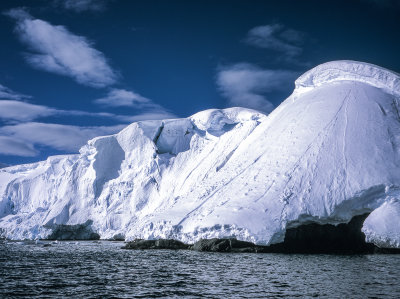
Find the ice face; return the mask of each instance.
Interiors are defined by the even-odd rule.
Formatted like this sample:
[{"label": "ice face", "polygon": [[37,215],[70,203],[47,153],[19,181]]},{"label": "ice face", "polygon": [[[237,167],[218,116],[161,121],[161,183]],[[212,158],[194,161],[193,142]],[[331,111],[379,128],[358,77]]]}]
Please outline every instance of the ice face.
[{"label": "ice face", "polygon": [[397,198],[395,198],[386,202],[381,206],[373,211],[365,221],[362,230],[366,236],[367,242],[373,243],[380,247],[387,248],[400,248],[400,203]]},{"label": "ice face", "polygon": [[204,238],[233,236],[239,239],[264,244],[282,242],[287,228],[311,222],[334,224],[348,222],[354,216],[376,211],[395,198],[400,184],[400,127],[398,75],[382,68],[358,62],[341,61],[328,63],[312,69],[297,80],[295,92],[268,116],[256,111],[242,108],[214,109],[203,111],[184,119],[135,122],[116,135],[95,138],[82,148],[79,155],[55,157],[39,163],[11,167],[0,170],[0,227],[4,236],[16,239],[43,237],[51,233],[43,227],[59,224],[73,225],[93,221],[91,227],[103,238],[111,238],[119,233],[128,239],[141,238],[173,238],[188,242]]}]

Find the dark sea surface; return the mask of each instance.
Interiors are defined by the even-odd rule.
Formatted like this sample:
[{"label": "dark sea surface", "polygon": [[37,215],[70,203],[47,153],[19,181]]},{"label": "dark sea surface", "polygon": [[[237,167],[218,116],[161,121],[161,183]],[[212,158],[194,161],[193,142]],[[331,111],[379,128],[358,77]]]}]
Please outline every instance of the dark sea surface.
[{"label": "dark sea surface", "polygon": [[315,255],[228,253],[202,253],[190,251],[153,250],[142,251],[122,250],[123,242],[46,242],[52,246],[46,247],[41,244],[17,242],[8,243],[2,242],[0,246],[0,298],[21,297],[38,297],[42,298],[59,297],[88,298],[149,298],[153,297],[222,298],[303,297],[336,298],[400,298],[400,255]]}]

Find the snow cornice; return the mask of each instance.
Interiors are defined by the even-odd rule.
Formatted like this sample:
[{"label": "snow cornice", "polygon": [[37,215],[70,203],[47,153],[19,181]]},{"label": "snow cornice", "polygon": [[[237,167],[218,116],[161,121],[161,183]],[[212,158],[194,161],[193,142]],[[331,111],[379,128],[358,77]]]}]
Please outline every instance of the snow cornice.
[{"label": "snow cornice", "polygon": [[295,83],[296,87],[294,92],[301,93],[310,89],[329,83],[340,81],[351,81],[360,82],[374,86],[378,88],[381,88],[390,93],[396,95],[400,96],[400,75],[394,72],[372,64],[361,62],[347,60],[335,61],[325,63],[317,66],[300,76]]}]

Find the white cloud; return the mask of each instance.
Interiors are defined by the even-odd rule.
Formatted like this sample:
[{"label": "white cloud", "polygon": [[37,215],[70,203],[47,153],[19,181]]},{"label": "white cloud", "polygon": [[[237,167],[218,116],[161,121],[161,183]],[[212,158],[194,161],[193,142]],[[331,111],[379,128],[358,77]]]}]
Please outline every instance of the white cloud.
[{"label": "white cloud", "polygon": [[6,87],[0,84],[0,99],[7,99],[20,100],[30,98],[32,97],[25,95],[17,93]]},{"label": "white cloud", "polygon": [[22,42],[29,46],[34,53],[29,53],[25,55],[27,62],[38,69],[71,77],[77,81],[78,83],[94,87],[103,87],[111,85],[116,82],[117,76],[116,72],[110,67],[104,55],[99,51],[93,48],[91,44],[85,37],[76,35],[70,32],[64,26],[55,26],[45,21],[38,19],[34,19],[25,11],[21,9],[12,9],[5,14],[17,20],[16,31]]},{"label": "white cloud", "polygon": [[[99,136],[112,134],[116,133],[125,127],[125,125],[89,127],[55,124],[32,122],[2,127],[0,130],[1,138],[10,142],[14,141],[16,144],[10,144],[8,153],[3,150],[0,151],[4,154],[20,155],[25,153],[24,150],[33,156],[39,152],[33,147],[37,145],[45,146],[64,151],[77,152],[79,148],[85,144],[90,139]],[[12,151],[13,146],[19,147],[18,142],[26,145],[27,149],[21,149],[20,153]],[[31,152],[27,151],[31,148]]]},{"label": "white cloud", "polygon": [[28,144],[24,141],[18,139],[14,137],[4,136],[0,136],[0,154],[5,155],[10,155],[27,157],[31,157],[35,156],[39,153],[38,152],[34,147],[32,144]]},{"label": "white cloud", "polygon": [[[80,126],[56,124],[50,123],[28,122],[0,127],[0,154],[6,155],[25,156],[35,156],[39,154],[38,146],[43,146],[55,149],[74,153],[90,139],[99,136],[107,135],[116,133],[123,129],[128,124],[120,124],[112,126]],[[176,115],[170,114],[166,113],[144,113],[132,116],[124,116],[128,122],[147,120],[151,120],[172,118]]]},{"label": "white cloud", "polygon": [[29,121],[40,117],[44,117],[52,115],[57,113],[57,110],[44,106],[31,104],[23,102],[12,100],[0,100],[0,119],[6,120]]},{"label": "white cloud", "polygon": [[[0,85],[0,120],[22,122],[31,121],[42,117],[57,116],[80,116],[102,118],[107,118],[126,123],[132,122],[138,120],[167,118],[174,115],[165,110],[160,106],[154,104],[149,100],[137,95],[142,100],[137,100],[137,102],[142,104],[147,103],[148,107],[155,108],[150,112],[142,113],[138,115],[120,115],[107,112],[90,112],[75,110],[64,110],[41,105],[34,104],[22,101],[20,101],[27,98],[31,98],[31,96],[23,95],[13,91],[5,86]],[[126,91],[129,96],[130,92]]]},{"label": "white cloud", "polygon": [[148,99],[134,92],[123,89],[112,89],[106,97],[94,100],[94,104],[95,103],[102,106],[111,107],[121,107],[123,106],[128,107],[132,107],[141,108],[145,106],[154,105],[151,100]]},{"label": "white cloud", "polygon": [[272,24],[270,25],[259,26],[254,28],[249,31],[245,40],[249,44],[258,47],[273,50],[287,55],[291,57],[297,56],[302,53],[302,47],[300,46],[303,42],[305,37],[305,33],[291,29],[286,29],[283,25],[277,24]]},{"label": "white cloud", "polygon": [[164,119],[177,117],[168,111],[160,105],[156,104],[151,100],[140,95],[132,91],[127,90],[123,89],[113,89],[109,91],[106,97],[100,98],[93,101],[96,104],[105,107],[130,107],[136,109],[140,109],[143,111],[147,111],[138,115],[134,115],[129,118],[130,121]]},{"label": "white cloud", "polygon": [[134,116],[128,115],[120,115],[104,112],[90,112],[75,110],[65,110],[53,108],[46,106],[33,104],[19,101],[11,100],[0,100],[0,120],[12,121],[16,121],[21,122],[29,121],[43,117],[54,116],[82,116],[102,118],[109,118],[120,121],[125,122],[131,122],[133,117]]},{"label": "white cloud", "polygon": [[[89,112],[73,110],[64,110],[13,100],[0,100],[0,120],[14,122],[14,124],[0,127],[0,154],[30,157],[38,155],[40,151],[35,147],[40,146],[44,146],[62,151],[75,152],[90,139],[99,136],[117,133],[129,123],[136,121],[174,118],[174,115],[164,110],[155,110],[135,115],[120,115],[104,112]],[[125,123],[112,126],[79,126],[49,123],[31,122],[33,120],[39,118],[48,116],[75,116],[98,117],[110,118],[115,121]]]},{"label": "white cloud", "polygon": [[[76,110],[66,110],[14,100],[14,98],[18,99],[31,97],[29,96],[19,94],[0,84],[0,89],[1,95],[4,95],[5,100],[0,100],[0,120],[16,122],[28,122],[42,117],[57,116],[81,116],[99,118],[107,118],[124,123],[130,123],[135,121],[173,118],[177,117],[159,105],[155,104],[150,100],[127,90],[123,90],[115,89],[110,92],[106,99],[119,102],[107,103],[110,106],[132,106],[135,108],[149,108],[136,115],[124,115],[105,112],[91,112]],[[126,101],[126,103],[122,103],[117,101]]]},{"label": "white cloud", "polygon": [[75,12],[79,13],[87,11],[100,11],[104,10],[106,5],[106,1],[104,0],[56,0],[55,3],[58,6],[60,6],[68,10],[71,10]]},{"label": "white cloud", "polygon": [[288,85],[293,83],[294,79],[298,76],[297,72],[285,70],[270,70],[262,69],[249,63],[241,63],[227,67],[221,68],[217,75],[217,85],[223,96],[227,97],[230,105],[250,108],[262,111],[267,113],[271,112],[274,108],[273,104],[266,98],[265,94],[279,90],[284,90]]}]

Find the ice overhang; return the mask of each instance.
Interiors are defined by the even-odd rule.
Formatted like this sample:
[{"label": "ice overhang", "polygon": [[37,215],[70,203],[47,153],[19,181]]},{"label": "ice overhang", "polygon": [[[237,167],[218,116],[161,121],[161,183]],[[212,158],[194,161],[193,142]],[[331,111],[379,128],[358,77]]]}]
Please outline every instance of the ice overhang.
[{"label": "ice overhang", "polygon": [[334,61],[325,63],[317,66],[300,76],[295,82],[295,93],[301,93],[322,85],[338,81],[350,81],[361,82],[375,87],[384,89],[387,92],[400,97],[400,75],[396,73],[381,67],[372,64],[354,61],[344,60],[342,61]]}]

